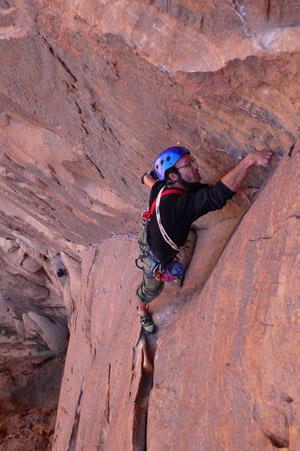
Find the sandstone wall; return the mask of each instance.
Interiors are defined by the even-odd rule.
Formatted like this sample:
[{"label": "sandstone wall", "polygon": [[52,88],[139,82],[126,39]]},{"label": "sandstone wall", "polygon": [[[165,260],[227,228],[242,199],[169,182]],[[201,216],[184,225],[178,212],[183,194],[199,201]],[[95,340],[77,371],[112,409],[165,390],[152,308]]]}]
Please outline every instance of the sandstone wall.
[{"label": "sandstone wall", "polygon": [[[182,309],[174,327],[170,323],[160,334],[157,347],[153,389],[150,396],[148,430],[148,449],[251,449],[260,450],[282,448],[299,449],[299,410],[298,405],[299,387],[298,376],[300,363],[297,353],[299,338],[299,171],[300,156],[298,148],[297,154],[283,162],[241,223],[219,260],[202,292],[197,291]],[[286,182],[287,174],[290,182],[288,187]]]},{"label": "sandstone wall", "polygon": [[[113,363],[104,355],[118,351],[124,377],[124,391],[128,390],[132,361],[140,368],[141,351],[129,352],[138,340],[134,306],[134,287],[139,277],[133,265],[140,214],[147,202],[148,190],[138,182],[140,175],[151,168],[153,159],[160,150],[177,142],[190,147],[200,164],[203,181],[213,182],[235,165],[252,149],[274,147],[284,159],[274,159],[269,169],[254,169],[246,182],[262,188],[258,198],[235,233],[247,206],[237,197],[224,209],[197,221],[198,243],[195,258],[183,291],[171,288],[153,308],[160,326],[158,350],[167,353],[167,334],[178,311],[190,326],[192,306],[197,306],[196,314],[201,316],[204,306],[216,316],[208,316],[200,335],[207,346],[200,350],[197,338],[189,345],[189,332],[183,323],[180,340],[204,361],[212,361],[203,374],[212,375],[213,389],[207,387],[210,377],[203,379],[204,395],[185,382],[186,375],[165,357],[166,370],[181,387],[187,387],[188,396],[181,395],[176,409],[184,411],[184,403],[194,392],[207,415],[205,422],[195,413],[198,425],[191,447],[201,438],[200,446],[207,446],[207,432],[215,411],[205,402],[206,396],[219,397],[227,408],[246,409],[253,424],[257,446],[297,445],[291,417],[279,404],[277,391],[274,408],[283,422],[280,433],[271,428],[273,414],[266,414],[270,388],[259,397],[252,373],[259,374],[265,364],[258,357],[251,366],[247,359],[250,351],[262,338],[262,332],[251,326],[250,304],[237,293],[234,299],[230,287],[244,287],[257,305],[259,322],[266,315],[277,316],[270,303],[276,287],[280,285],[280,304],[289,294],[289,280],[284,269],[296,260],[297,247],[284,240],[298,232],[298,214],[291,199],[297,194],[299,119],[299,42],[300,2],[236,0],[212,1],[151,0],[119,1],[91,0],[84,1],[0,0],[0,326],[4,367],[12,373],[17,358],[26,359],[29,380],[37,362],[45,361],[45,353],[61,365],[70,332],[70,344],[66,374],[71,370],[80,334],[75,318],[79,317],[84,329],[90,324],[91,292],[95,283],[102,294],[106,283],[112,284],[105,296],[108,311],[118,292],[118,309],[107,313],[107,323],[118,321],[118,313],[123,310],[131,332],[119,343],[111,328],[105,341],[93,322],[91,336],[86,336],[77,380],[73,380],[75,397],[61,403],[67,412],[59,411],[55,446],[114,446],[114,428],[124,428],[122,442],[115,442],[120,449],[145,440],[139,434],[146,417],[135,411],[145,411],[148,395],[143,393],[143,385],[150,387],[152,378],[141,370],[132,382],[135,387],[128,407],[116,391],[114,403],[124,402],[125,425],[113,418],[113,407],[107,400],[117,378]],[[227,379],[221,397],[223,373],[214,374],[212,367],[217,356],[230,354],[230,342],[237,358],[251,382],[244,400],[234,403]],[[147,444],[156,450],[158,437],[152,431],[159,419],[165,437],[173,417],[162,409],[155,386],[150,398]],[[236,331],[246,337],[242,340],[228,333],[224,339],[226,318],[216,313],[219,288],[234,309],[222,307],[238,317]],[[85,374],[83,363],[94,366],[98,378],[106,380],[100,397],[88,398],[86,392],[91,383]],[[93,408],[105,413],[99,424],[90,429],[87,410],[79,416],[79,407],[94,402]],[[244,282],[244,263],[270,279]],[[235,442],[241,433],[234,420],[226,432],[225,447]],[[9,388],[3,399],[12,399],[26,383],[22,378]],[[225,413],[213,435],[215,449],[220,446]],[[101,349],[105,363],[104,367],[91,357],[89,348]],[[282,339],[292,346],[293,327],[287,326]],[[124,277],[132,282],[119,292],[115,280]],[[12,440],[8,427],[2,424],[1,438]],[[297,293],[299,282],[291,270],[293,291]],[[69,390],[65,376],[61,400],[65,399]],[[269,387],[278,385],[264,368]],[[288,393],[289,407],[294,409],[296,397]],[[276,179],[276,196],[266,194]],[[182,422],[181,442],[190,428]],[[262,243],[275,245],[273,257]],[[89,260],[96,248],[97,269]],[[154,382],[165,376],[161,369],[155,372]],[[257,293],[263,290],[265,300],[258,303]],[[159,407],[165,420],[153,417]],[[151,360],[157,347],[149,342]],[[101,302],[96,315],[106,314]],[[270,358],[267,371],[278,364]],[[223,344],[221,349],[214,349],[219,338]],[[122,268],[121,275],[115,261],[115,254]],[[285,204],[293,211],[289,220]],[[58,395],[49,389],[49,399]],[[175,332],[170,342],[179,340]],[[278,347],[287,355],[281,341]],[[277,221],[285,224],[277,230]],[[291,300],[290,313],[296,307]],[[283,201],[286,192],[292,196]],[[89,267],[93,278],[86,275]],[[136,349],[144,349],[139,341]],[[198,367],[191,362],[191,371]],[[173,429],[178,417],[174,414]],[[175,360],[182,364],[179,354]]]},{"label": "sandstone wall", "polygon": [[[139,335],[135,307],[134,287],[139,283],[140,275],[138,269],[124,270],[124,265],[136,255],[136,244],[133,237],[116,239],[92,248],[86,253],[81,287],[82,293],[71,327],[71,337],[65,369],[53,449],[127,449],[143,450],[146,444],[148,450],[208,450],[250,449],[261,450],[281,448],[299,449],[299,409],[298,404],[300,363],[297,352],[299,341],[299,185],[300,153],[298,148],[290,158],[286,157],[242,220],[207,279],[203,269],[212,256],[202,244],[204,230],[199,232],[195,253],[182,290],[170,285],[152,305],[153,318],[159,329],[153,337]],[[213,227],[206,235],[206,242],[215,240],[216,235]]]}]

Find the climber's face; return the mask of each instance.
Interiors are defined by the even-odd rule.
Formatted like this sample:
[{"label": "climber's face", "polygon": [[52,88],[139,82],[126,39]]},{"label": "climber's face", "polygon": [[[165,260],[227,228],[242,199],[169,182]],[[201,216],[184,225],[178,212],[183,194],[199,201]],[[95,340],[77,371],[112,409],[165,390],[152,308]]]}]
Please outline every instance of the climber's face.
[{"label": "climber's face", "polygon": [[176,163],[175,166],[179,171],[181,176],[185,182],[190,183],[195,183],[200,182],[201,178],[199,171],[199,166],[194,158],[190,155],[185,155],[179,159]]}]

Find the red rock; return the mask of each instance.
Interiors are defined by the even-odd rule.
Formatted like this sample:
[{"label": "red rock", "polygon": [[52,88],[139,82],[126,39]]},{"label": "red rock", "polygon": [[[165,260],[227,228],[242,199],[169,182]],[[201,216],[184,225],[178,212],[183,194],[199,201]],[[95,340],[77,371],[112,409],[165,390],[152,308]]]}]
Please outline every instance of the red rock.
[{"label": "red rock", "polygon": [[[298,384],[298,359],[288,343],[298,343],[297,317],[298,294],[293,287],[298,285],[299,229],[293,223],[299,221],[299,150],[290,158],[286,157],[244,218],[213,269],[204,287],[199,269],[203,254],[198,244],[182,290],[169,287],[152,306],[154,320],[158,327],[157,349],[148,343],[148,356],[154,359],[153,388],[150,393],[150,401],[140,407],[137,401],[147,386],[146,370],[141,371],[144,358],[139,344],[132,350],[137,338],[137,321],[134,310],[134,288],[139,278],[137,271],[125,274],[122,265],[124,255],[133,259],[135,246],[125,238],[104,243],[89,253],[82,283],[83,292],[73,324],[58,416],[54,449],[63,449],[70,443],[84,449],[143,449],[142,440],[137,431],[143,431],[143,419],[140,414],[148,407],[147,436],[147,449],[217,449],[226,444],[235,450],[242,444],[257,450],[270,444],[298,448],[298,429],[292,418],[298,415],[296,403]],[[289,180],[289,190],[285,190],[285,176],[286,172],[293,173]],[[118,329],[117,318],[121,318],[125,328]],[[79,352],[86,358],[82,361],[75,358]],[[214,229],[210,229],[210,239],[215,239]],[[100,266],[104,256],[109,265]]]},{"label": "red rock", "polygon": [[[299,252],[299,227],[294,225],[299,219],[299,150],[290,158],[285,159],[243,220],[219,260],[202,292],[196,292],[192,300],[182,307],[178,320],[161,331],[158,342],[154,376],[154,387],[151,393],[148,415],[148,449],[162,449],[166,447],[182,449],[218,449],[225,443],[233,449],[240,447],[257,449],[266,448],[270,443],[295,449],[299,446],[298,435],[299,431],[294,419],[299,413],[294,401],[297,397],[298,389],[298,318],[299,284],[298,268]],[[290,174],[288,191],[286,181],[286,173]]]},{"label": "red rock", "polygon": [[[64,326],[70,325],[71,336],[56,428],[55,449],[84,448],[143,449],[147,425],[147,449],[261,448],[287,446],[298,450],[297,407],[298,382],[297,331],[298,256],[299,104],[299,1],[288,5],[282,1],[151,1],[85,2],[6,1],[1,2],[0,15],[1,74],[0,79],[0,243],[0,315],[6,358],[12,360],[23,353],[24,358],[46,346],[42,331],[28,344],[23,318],[31,311]],[[254,148],[273,147],[284,159],[274,159],[269,169],[253,169],[246,183],[262,187],[258,199],[242,219],[246,206],[236,198],[225,209],[198,220],[198,244],[183,289],[170,286],[151,308],[159,330],[158,341],[146,344],[138,334],[134,291],[140,275],[133,265],[137,242],[128,240],[138,229],[140,214],[148,199],[148,189],[138,183],[140,175],[151,168],[154,157],[166,146],[179,142],[190,148],[200,164],[203,182],[217,180]],[[59,253],[67,270],[63,278],[58,278],[54,260]],[[9,258],[7,239],[15,246],[15,258]],[[127,327],[124,332],[116,329],[121,315]],[[154,356],[154,385],[148,402]]]}]

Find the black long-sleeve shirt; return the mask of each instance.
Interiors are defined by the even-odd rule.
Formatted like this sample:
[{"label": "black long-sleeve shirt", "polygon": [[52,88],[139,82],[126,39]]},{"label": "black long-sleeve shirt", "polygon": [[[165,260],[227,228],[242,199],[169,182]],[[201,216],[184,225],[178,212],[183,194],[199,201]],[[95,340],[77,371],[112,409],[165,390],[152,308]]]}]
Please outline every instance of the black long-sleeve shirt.
[{"label": "black long-sleeve shirt", "polygon": [[[195,220],[209,212],[214,210],[221,209],[226,203],[235,193],[228,188],[220,181],[213,186],[204,185],[199,183],[195,184],[188,193],[184,191],[184,195],[174,194],[169,194],[161,198],[160,209],[161,222],[168,235],[177,246],[183,246],[187,238],[191,225]],[[148,236],[148,243],[152,252],[162,262],[167,263],[173,260],[178,252],[168,245],[162,236],[158,226],[155,209],[150,222]],[[156,182],[152,188],[150,196],[149,209],[154,201],[163,185],[163,182]]]}]

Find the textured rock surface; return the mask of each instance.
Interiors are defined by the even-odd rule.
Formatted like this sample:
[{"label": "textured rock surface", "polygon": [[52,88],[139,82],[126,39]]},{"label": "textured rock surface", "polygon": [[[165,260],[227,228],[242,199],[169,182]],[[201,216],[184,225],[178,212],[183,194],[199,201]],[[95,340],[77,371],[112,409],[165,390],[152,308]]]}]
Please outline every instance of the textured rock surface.
[{"label": "textured rock surface", "polygon": [[[300,363],[297,353],[299,342],[299,185],[300,155],[299,148],[293,158],[285,160],[245,217],[226,248],[202,292],[196,291],[192,299],[186,303],[174,327],[169,325],[160,333],[155,364],[154,386],[150,397],[148,428],[148,449],[184,449],[184,443],[189,443],[188,449],[228,449],[228,443],[231,449],[268,449],[285,447],[295,451],[299,446],[299,412],[298,403],[299,389],[298,376]],[[239,258],[232,258],[238,248]],[[289,173],[289,184],[285,182]]]},{"label": "textured rock surface", "polygon": [[62,358],[55,356],[49,351],[42,350],[33,352],[33,344],[26,342],[20,343],[12,340],[8,343],[4,343],[3,337],[1,337],[0,380],[1,384],[0,395],[0,449],[16,451],[23,450],[50,450],[54,430],[58,398],[64,362]]},{"label": "textured rock surface", "polygon": [[[150,450],[179,449],[255,449],[260,450],[284,447],[295,450],[299,447],[298,407],[300,362],[297,356],[299,319],[299,270],[299,186],[300,154],[299,147],[293,157],[285,159],[245,216],[212,271],[204,288],[202,241],[204,232],[207,248],[216,237],[213,227],[210,233],[199,231],[196,251],[183,288],[168,287],[159,299],[153,303],[153,317],[159,329],[153,338],[138,337],[137,320],[134,316],[134,287],[139,281],[138,269],[126,274],[123,269],[124,255],[133,260],[136,250],[135,243],[125,238],[104,243],[90,250],[85,257],[86,266],[83,272],[81,300],[71,328],[71,337],[65,371],[53,449],[144,449],[145,442]],[[108,268],[101,265],[104,255],[111,264]],[[148,417],[146,433],[144,425],[146,409]],[[82,360],[75,358],[80,351],[83,355]],[[115,318],[121,318],[121,328]],[[288,187],[285,179],[290,174]],[[212,262],[214,253],[211,248]]]},{"label": "textured rock surface", "polygon": [[[297,422],[298,359],[296,354],[299,280],[296,272],[299,237],[298,185],[299,175],[299,133],[300,3],[269,0],[184,1],[180,0],[92,1],[0,0],[0,313],[2,374],[18,365],[21,358],[28,377],[51,366],[54,358],[59,368],[69,326],[70,342],[55,437],[54,449],[143,449],[146,434],[148,449],[183,449],[188,442],[191,449],[208,449],[209,435],[215,449],[262,449],[286,446],[299,449]],[[224,209],[197,221],[198,242],[183,291],[171,286],[153,307],[160,333],[150,343],[139,337],[134,305],[134,288],[140,275],[133,265],[140,212],[147,202],[148,190],[139,184],[139,176],[151,167],[156,152],[178,141],[191,148],[200,164],[204,181],[214,182],[253,148],[273,147],[285,158],[273,161],[270,169],[253,169],[247,183],[262,187],[259,197],[240,223],[246,207],[237,197]],[[57,393],[49,387],[49,394],[34,406],[25,403],[21,415],[31,415],[37,431],[45,430],[45,434],[27,435],[37,449],[50,446]],[[12,442],[14,423],[23,419],[11,408],[1,428],[4,446],[18,447],[17,441]],[[6,402],[14,398],[18,384],[10,383],[2,395]],[[128,327],[114,336],[121,312]],[[148,410],[147,435],[145,431],[154,354],[154,383]],[[39,430],[37,410],[45,408]],[[32,358],[45,364],[33,368]],[[47,429],[47,408],[52,419]],[[53,335],[60,330],[60,340]],[[44,362],[45,352],[51,359]]]}]

